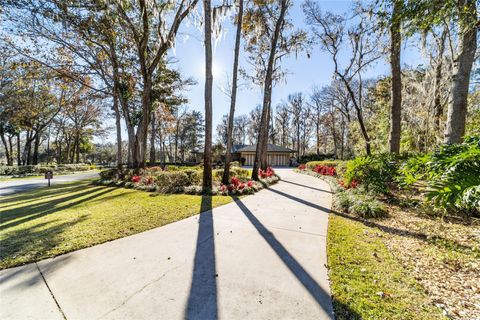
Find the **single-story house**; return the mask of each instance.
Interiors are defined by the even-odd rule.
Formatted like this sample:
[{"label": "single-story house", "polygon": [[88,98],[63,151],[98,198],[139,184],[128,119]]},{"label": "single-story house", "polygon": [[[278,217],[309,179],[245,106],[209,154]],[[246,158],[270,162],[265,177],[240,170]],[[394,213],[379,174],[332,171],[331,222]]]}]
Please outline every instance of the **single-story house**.
[{"label": "single-story house", "polygon": [[[267,144],[267,162],[269,166],[290,166],[290,158],[294,156],[295,151],[291,149],[281,146],[271,144]],[[239,161],[244,165],[248,166],[252,166],[254,162],[256,149],[256,145],[247,145],[245,146],[240,146],[232,148],[232,160]],[[245,161],[241,160],[245,159]]]}]

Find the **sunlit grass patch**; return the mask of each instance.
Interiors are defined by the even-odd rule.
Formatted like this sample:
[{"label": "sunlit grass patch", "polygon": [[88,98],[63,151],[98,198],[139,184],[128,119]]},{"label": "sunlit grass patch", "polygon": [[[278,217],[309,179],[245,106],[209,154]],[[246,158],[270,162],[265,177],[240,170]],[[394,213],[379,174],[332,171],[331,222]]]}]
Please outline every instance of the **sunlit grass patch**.
[{"label": "sunlit grass patch", "polygon": [[432,305],[423,289],[403,268],[401,264],[391,253],[382,241],[383,234],[379,229],[366,226],[361,223],[340,216],[332,215],[330,219],[328,238],[328,260],[335,313],[337,319],[444,319],[440,310]]},{"label": "sunlit grass patch", "polygon": [[[195,195],[175,194],[168,195],[154,194],[128,189],[89,185],[91,180],[74,182],[39,188],[35,190],[1,198],[0,211],[0,269],[6,268],[43,259],[137,233],[170,223],[196,214],[210,208],[202,207],[202,196]],[[210,206],[215,207],[232,201],[232,197],[212,196]]]}]

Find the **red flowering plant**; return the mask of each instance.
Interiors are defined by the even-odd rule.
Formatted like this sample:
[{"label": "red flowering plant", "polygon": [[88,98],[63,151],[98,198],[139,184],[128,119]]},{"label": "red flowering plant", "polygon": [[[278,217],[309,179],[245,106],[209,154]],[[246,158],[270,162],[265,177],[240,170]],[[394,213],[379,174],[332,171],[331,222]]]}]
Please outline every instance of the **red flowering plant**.
[{"label": "red flowering plant", "polygon": [[265,170],[259,169],[258,173],[259,175],[262,179],[274,176],[275,174],[274,170],[270,167],[266,167],[268,168]]},{"label": "red flowering plant", "polygon": [[132,182],[137,183],[139,183],[141,180],[142,179],[141,176],[135,175],[133,176],[132,177]]},{"label": "red flowering plant", "polygon": [[236,187],[238,187],[239,186],[241,182],[240,181],[237,177],[236,178],[235,176],[231,178],[231,184]]},{"label": "red flowering plant", "polygon": [[298,167],[299,170],[306,170],[306,164],[300,164]]},{"label": "red flowering plant", "polygon": [[349,183],[351,184],[344,184],[346,183],[342,180],[340,180],[338,181],[341,186],[345,189],[350,189],[350,188],[354,189],[357,188],[358,184],[358,182],[354,179]]},{"label": "red flowering plant", "polygon": [[222,184],[218,189],[220,193],[224,195],[240,193],[240,194],[245,193],[249,193],[253,192],[253,190],[254,182],[250,180],[246,182],[247,183],[241,181],[238,177],[232,177],[231,182],[230,184],[226,185]]},{"label": "red flowering plant", "polygon": [[324,175],[334,176],[336,175],[336,171],[335,167],[331,166],[321,165],[316,165],[313,170],[315,172],[319,174]]}]

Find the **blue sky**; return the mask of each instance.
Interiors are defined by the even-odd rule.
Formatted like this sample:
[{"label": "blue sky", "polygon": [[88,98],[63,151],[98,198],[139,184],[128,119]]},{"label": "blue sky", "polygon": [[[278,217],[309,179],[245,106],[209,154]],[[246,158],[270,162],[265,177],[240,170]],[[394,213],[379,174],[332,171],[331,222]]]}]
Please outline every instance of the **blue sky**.
[{"label": "blue sky", "polygon": [[[273,88],[272,105],[274,107],[291,93],[300,92],[308,93],[315,86],[321,87],[330,83],[332,79],[333,67],[330,56],[317,46],[313,50],[309,59],[304,53],[297,57],[293,56],[282,61],[282,67],[288,69],[290,73],[283,83]],[[181,71],[185,77],[192,77],[199,83],[184,94],[190,99],[189,105],[192,109],[204,112],[204,57],[203,36],[199,30],[190,23],[186,23],[180,29],[175,49],[170,51],[170,56],[178,61],[172,65]],[[229,97],[224,94],[220,88],[228,85],[231,81],[235,28],[227,18],[224,24],[226,31],[224,35],[214,48],[213,126],[215,139],[215,130],[223,115],[228,113],[230,102]],[[247,86],[245,80],[240,80],[244,85],[240,87],[237,96],[236,115],[246,114],[262,101],[262,89],[256,86]],[[348,0],[319,0],[319,4],[323,11],[330,11],[337,14],[349,14],[355,2]],[[289,15],[296,27],[308,30],[301,7],[302,1],[294,0],[294,5]],[[375,78],[389,73],[389,67],[385,60],[380,60],[365,73],[364,78]],[[403,47],[402,62],[411,65],[418,64],[421,59],[417,51],[408,48],[408,44]],[[240,66],[247,67],[246,60],[247,55],[241,51],[240,58]],[[114,133],[107,139],[114,141]],[[202,8],[198,7],[198,13],[201,13]],[[347,59],[347,54],[342,57]]]},{"label": "blue sky", "polygon": [[[276,106],[282,99],[286,99],[288,94],[300,91],[307,92],[315,85],[321,86],[329,83],[332,79],[333,67],[329,56],[315,47],[309,60],[305,54],[282,60],[282,66],[290,72],[285,82],[273,88],[272,106]],[[176,66],[185,76],[189,76],[197,80],[198,84],[186,93],[190,101],[190,107],[203,112],[204,104],[204,50],[201,35],[190,27],[185,27],[180,30],[182,34],[194,35],[189,37],[187,41],[182,41],[182,36],[178,39],[174,55],[178,62]],[[229,21],[225,19],[226,33],[216,46],[213,59],[214,67],[213,117],[214,131],[223,114],[228,113],[230,104],[229,97],[224,94],[220,88],[228,85],[231,81],[235,28]],[[239,88],[237,96],[236,115],[246,114],[262,101],[262,91],[260,87],[247,85],[246,81],[242,79],[243,86]],[[338,13],[348,12],[354,1],[337,1],[319,1],[323,10]],[[295,26],[306,29],[303,13],[301,9],[301,1],[295,0],[290,16]],[[248,67],[246,60],[247,55],[243,51],[240,55],[240,66]]]}]

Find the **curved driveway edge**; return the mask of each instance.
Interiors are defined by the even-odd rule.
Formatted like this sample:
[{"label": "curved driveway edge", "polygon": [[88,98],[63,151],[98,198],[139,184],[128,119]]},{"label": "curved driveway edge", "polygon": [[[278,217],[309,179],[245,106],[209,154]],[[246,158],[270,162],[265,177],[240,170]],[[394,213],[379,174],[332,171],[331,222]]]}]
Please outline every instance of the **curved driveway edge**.
[{"label": "curved driveway edge", "polygon": [[[0,196],[6,196],[15,194],[20,192],[27,191],[40,187],[47,186],[47,180],[42,177],[38,178],[14,179],[5,181],[0,181]],[[100,177],[98,172],[83,172],[79,173],[64,175],[55,175],[51,182],[52,185],[59,183],[64,183],[71,182],[84,179],[96,178]]]},{"label": "curved driveway edge", "polygon": [[[272,319],[333,319],[327,268],[326,239],[331,200],[330,188],[324,181],[286,169],[277,169],[282,181],[268,189],[193,217],[145,232],[29,265],[0,271],[0,319],[37,318],[46,315],[51,319]],[[205,206],[209,204],[209,197],[204,197]]]}]

